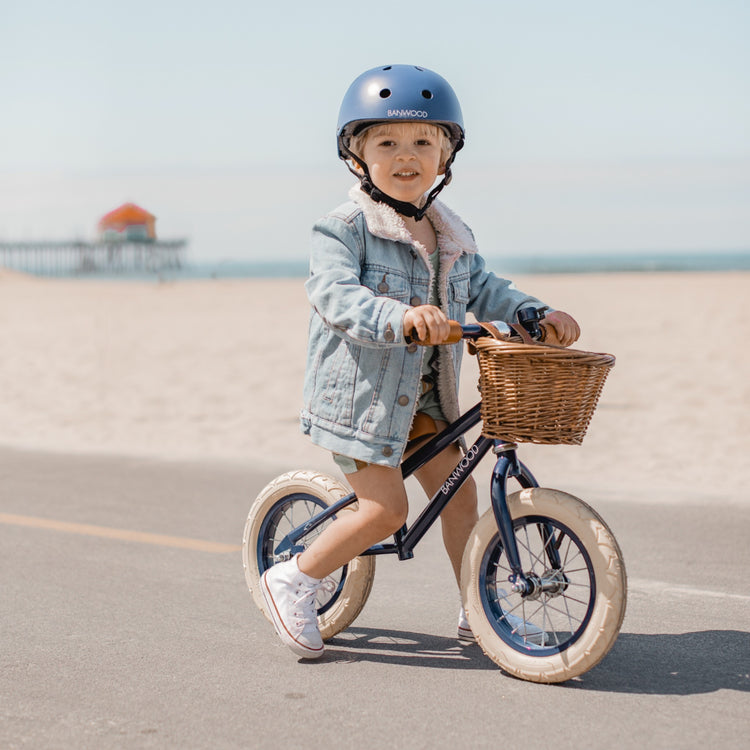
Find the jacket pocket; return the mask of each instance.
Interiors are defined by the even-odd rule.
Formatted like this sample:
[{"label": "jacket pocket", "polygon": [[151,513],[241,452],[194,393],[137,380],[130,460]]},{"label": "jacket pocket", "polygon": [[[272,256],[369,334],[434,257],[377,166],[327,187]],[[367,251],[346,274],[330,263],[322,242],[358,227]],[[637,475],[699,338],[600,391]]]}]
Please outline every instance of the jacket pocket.
[{"label": "jacket pocket", "polygon": [[465,318],[466,311],[470,298],[470,279],[469,274],[462,275],[449,279],[449,314],[451,318],[462,322]]},{"label": "jacket pocket", "polygon": [[469,301],[469,274],[464,275],[450,280],[451,294],[451,301],[461,304],[467,305]]},{"label": "jacket pocket", "polygon": [[360,348],[355,346],[336,336],[332,336],[330,343],[336,342],[335,349],[324,354],[319,360],[319,367],[316,378],[316,384],[317,405],[312,406],[314,411],[329,420],[346,425],[351,425],[352,421],[353,403]]},{"label": "jacket pocket", "polygon": [[365,266],[362,273],[361,280],[362,285],[368,287],[376,296],[385,296],[401,302],[408,303],[410,296],[410,282],[407,275],[387,267],[373,264]]}]

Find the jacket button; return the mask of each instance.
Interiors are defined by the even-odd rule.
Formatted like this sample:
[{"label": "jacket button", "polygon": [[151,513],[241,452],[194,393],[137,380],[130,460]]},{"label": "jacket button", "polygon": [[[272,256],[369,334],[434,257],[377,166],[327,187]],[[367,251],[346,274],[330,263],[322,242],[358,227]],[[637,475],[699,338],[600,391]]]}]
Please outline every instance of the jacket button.
[{"label": "jacket button", "polygon": [[385,341],[390,342],[394,341],[395,337],[395,334],[392,328],[390,323],[389,323],[384,334]]},{"label": "jacket button", "polygon": [[389,446],[385,446],[382,450],[382,454],[386,457],[390,457],[393,453],[393,449]]},{"label": "jacket button", "polygon": [[412,343],[407,346],[407,352],[412,353],[416,352],[418,348],[418,346],[416,343]]},{"label": "jacket button", "polygon": [[418,306],[422,304],[422,300],[420,296],[415,296],[411,298],[410,303],[413,306]]},{"label": "jacket button", "polygon": [[398,403],[399,405],[404,406],[408,405],[409,401],[410,401],[409,397],[405,395],[401,395],[398,399]]}]

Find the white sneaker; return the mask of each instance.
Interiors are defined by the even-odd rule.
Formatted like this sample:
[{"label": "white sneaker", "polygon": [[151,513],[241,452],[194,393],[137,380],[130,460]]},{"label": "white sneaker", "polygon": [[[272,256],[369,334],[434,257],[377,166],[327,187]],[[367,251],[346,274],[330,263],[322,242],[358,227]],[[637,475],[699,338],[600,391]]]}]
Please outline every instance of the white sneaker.
[{"label": "white sneaker", "polygon": [[319,589],[325,586],[324,582],[306,575],[299,570],[296,556],[290,560],[276,565],[265,571],[260,580],[260,587],[277,634],[285,644],[299,657],[311,659],[319,658],[324,653],[324,647],[317,622],[316,596]]},{"label": "white sneaker", "polygon": [[457,634],[458,640],[467,643],[476,643],[476,639],[472,631],[467,619],[464,607],[461,606],[458,619],[458,623]]},{"label": "white sneaker", "polygon": [[[517,616],[506,611],[502,618],[508,625],[514,635],[519,635],[532,644],[540,646],[545,645],[546,633],[540,628],[533,624],[528,622]],[[461,605],[458,621],[458,639],[463,642],[470,643],[476,643],[476,638],[473,633],[467,619],[464,607]],[[507,592],[503,589],[497,589],[498,598],[503,600],[509,610],[512,606],[507,597]]]},{"label": "white sneaker", "polygon": [[[541,646],[545,645],[545,641],[546,633],[542,629],[535,625],[526,621],[519,617],[506,611],[502,619],[509,625],[513,634],[520,636],[535,645]],[[507,591],[503,589],[497,589],[498,598],[504,600],[508,609],[512,608],[512,604],[508,599]]]}]

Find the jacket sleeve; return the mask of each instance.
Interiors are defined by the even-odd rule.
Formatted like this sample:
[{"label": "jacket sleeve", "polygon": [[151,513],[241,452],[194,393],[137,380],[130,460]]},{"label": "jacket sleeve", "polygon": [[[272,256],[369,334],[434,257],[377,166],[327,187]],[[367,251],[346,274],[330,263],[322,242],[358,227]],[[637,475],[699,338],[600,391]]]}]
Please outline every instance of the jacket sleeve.
[{"label": "jacket sleeve", "polygon": [[468,308],[479,321],[501,320],[507,323],[515,323],[518,310],[525,307],[541,307],[545,304],[540,300],[517,289],[513,282],[498,277],[493,273],[486,270],[484,260],[478,253],[472,256],[470,271],[470,294]]},{"label": "jacket sleeve", "polygon": [[310,276],[305,285],[309,301],[326,326],[343,338],[362,346],[377,348],[405,344],[403,330],[403,318],[409,307],[403,303],[385,296],[379,296],[361,283],[362,266],[364,251],[362,235],[355,223],[335,216],[328,216],[316,223],[313,229],[310,268]]}]

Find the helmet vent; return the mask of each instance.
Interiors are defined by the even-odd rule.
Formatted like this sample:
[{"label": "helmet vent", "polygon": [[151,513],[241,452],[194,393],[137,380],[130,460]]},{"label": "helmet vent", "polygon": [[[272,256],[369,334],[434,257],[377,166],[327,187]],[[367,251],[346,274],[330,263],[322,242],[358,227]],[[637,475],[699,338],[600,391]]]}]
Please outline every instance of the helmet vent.
[{"label": "helmet vent", "polygon": [[433,98],[433,93],[429,90],[426,89],[421,92],[423,98],[427,100],[429,100]]},{"label": "helmet vent", "polygon": [[381,98],[385,99],[390,97],[392,93],[390,89],[386,88],[385,88],[381,90],[379,94]]},{"label": "helmet vent", "polygon": [[387,66],[383,68],[384,71],[391,70],[392,68],[392,66]]}]

